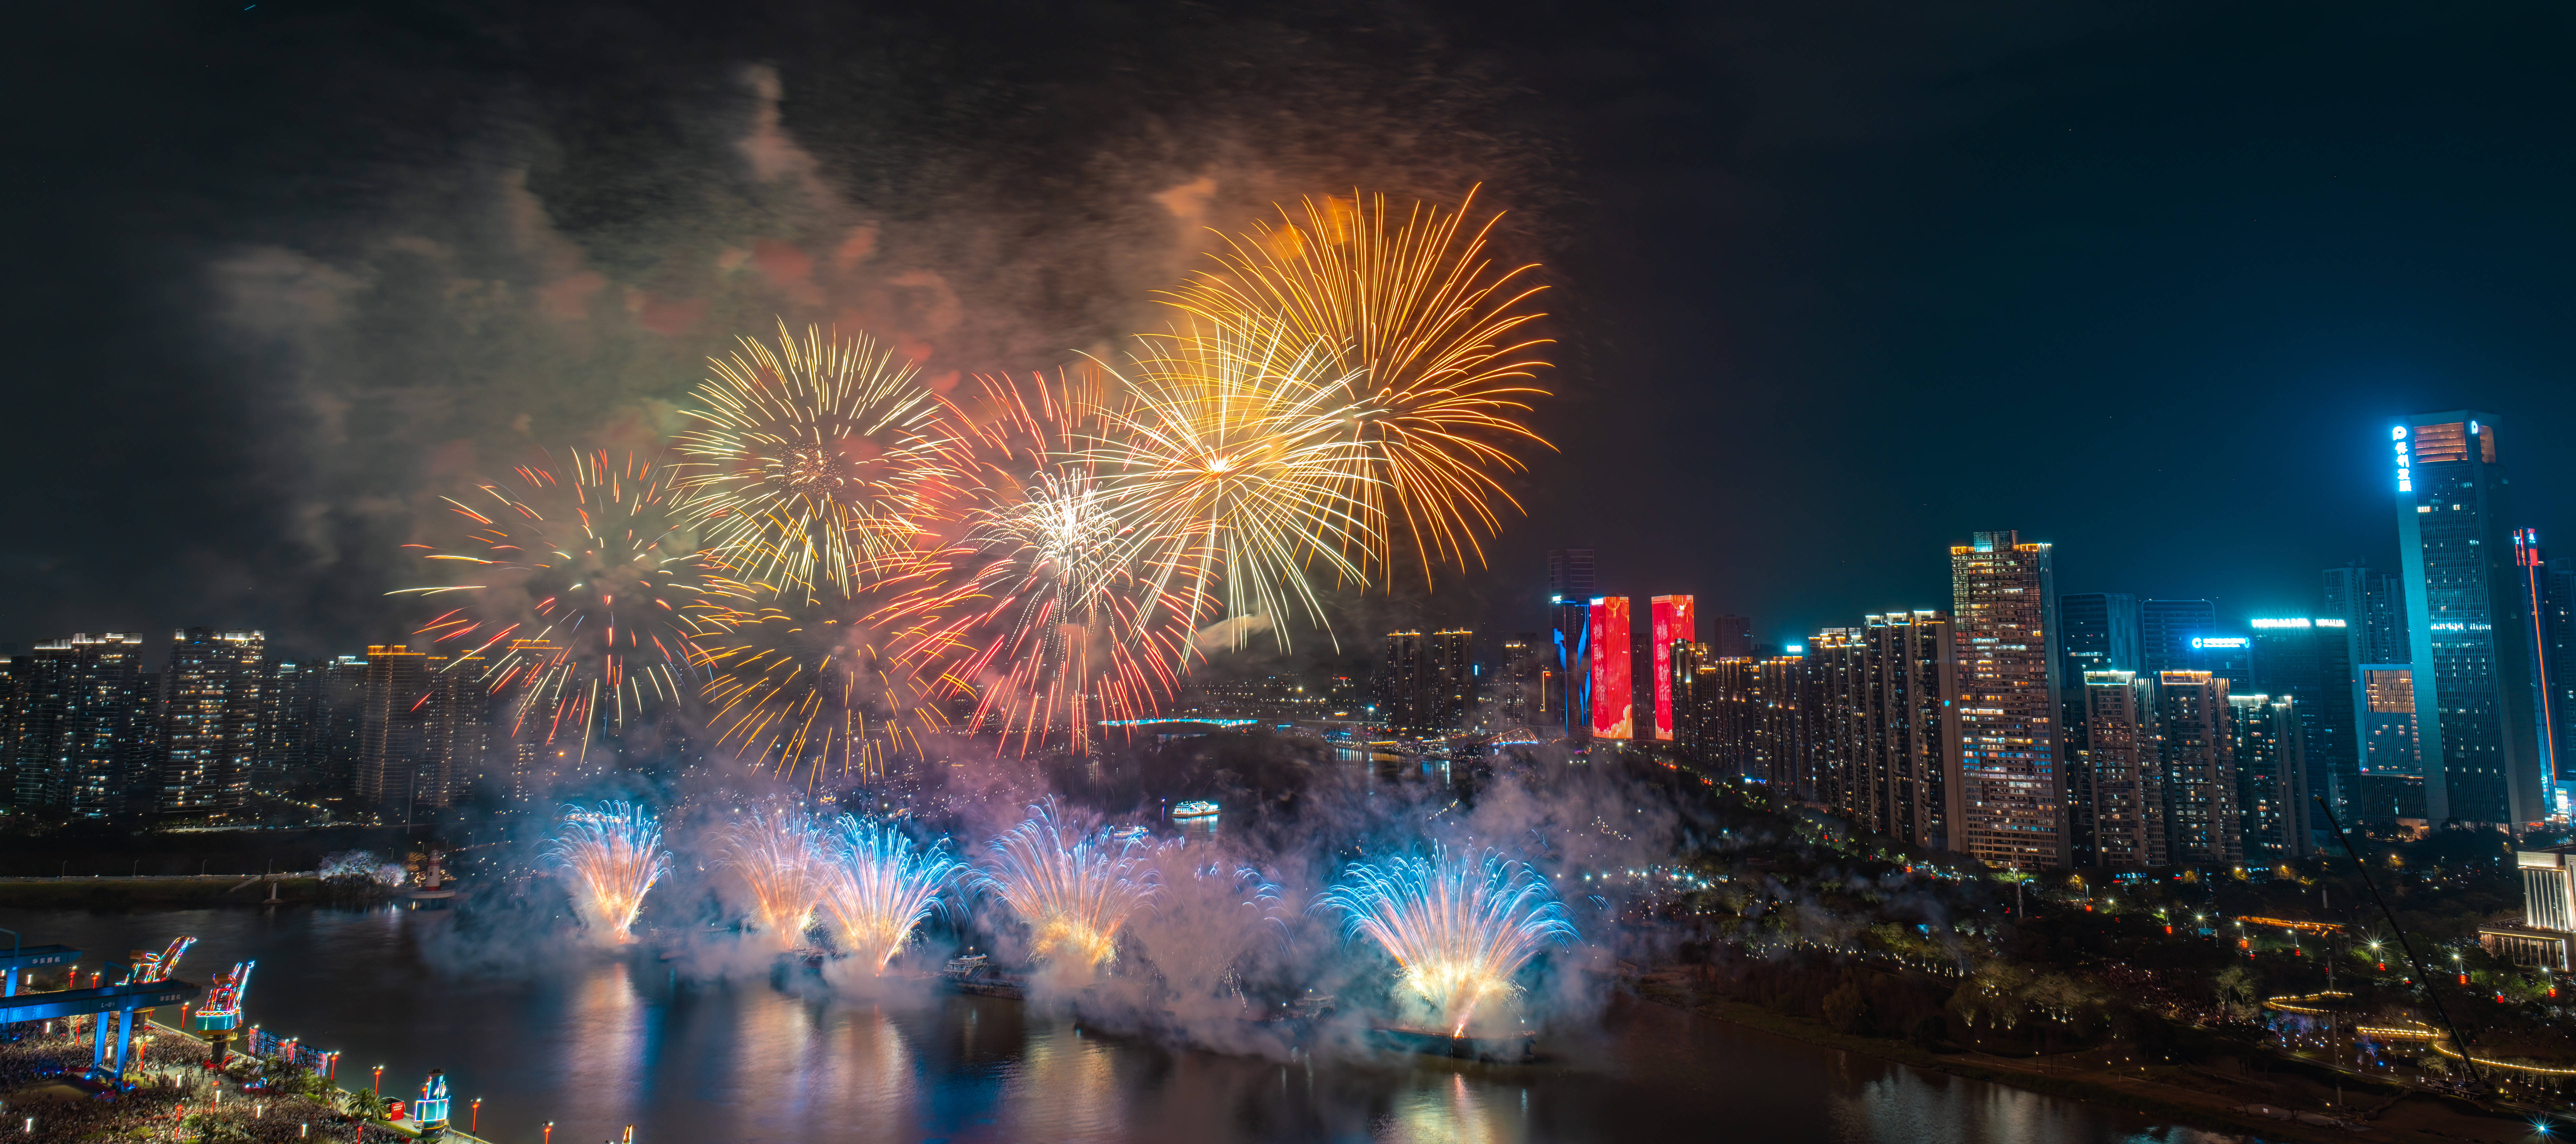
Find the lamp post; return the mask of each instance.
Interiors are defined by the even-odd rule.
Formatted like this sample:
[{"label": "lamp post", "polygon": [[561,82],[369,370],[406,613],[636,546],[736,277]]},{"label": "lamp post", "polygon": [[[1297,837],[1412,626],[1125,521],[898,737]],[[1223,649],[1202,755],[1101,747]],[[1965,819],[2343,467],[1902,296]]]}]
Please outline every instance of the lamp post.
[{"label": "lamp post", "polygon": [[481,1098],[475,1098],[470,1102],[469,1133],[479,1133],[479,1107],[481,1103]]},{"label": "lamp post", "polygon": [[374,1067],[371,1085],[371,1094],[380,1097],[381,1076],[386,1066],[381,1064]]}]

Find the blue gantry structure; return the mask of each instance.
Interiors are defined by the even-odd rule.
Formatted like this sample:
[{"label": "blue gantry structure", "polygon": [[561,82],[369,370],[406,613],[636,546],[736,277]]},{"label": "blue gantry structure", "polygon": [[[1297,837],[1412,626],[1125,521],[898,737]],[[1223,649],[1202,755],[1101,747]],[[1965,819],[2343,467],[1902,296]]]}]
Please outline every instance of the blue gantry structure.
[{"label": "blue gantry structure", "polygon": [[203,992],[200,986],[180,980],[150,979],[168,971],[165,964],[126,968],[127,984],[21,995],[17,987],[22,970],[72,964],[83,951],[59,945],[18,948],[0,956],[0,976],[6,976],[5,992],[0,992],[0,1024],[98,1014],[93,1061],[87,1077],[94,1082],[119,1083],[127,1067],[127,1047],[132,1041],[136,1011],[188,1002]]}]

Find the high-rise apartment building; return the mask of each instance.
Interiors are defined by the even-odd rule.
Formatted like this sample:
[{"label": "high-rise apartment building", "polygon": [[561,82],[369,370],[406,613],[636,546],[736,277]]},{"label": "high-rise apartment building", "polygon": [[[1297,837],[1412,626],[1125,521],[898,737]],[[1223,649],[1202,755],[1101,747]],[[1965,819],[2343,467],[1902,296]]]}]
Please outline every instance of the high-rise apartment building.
[{"label": "high-rise apartment building", "polygon": [[1751,689],[1746,712],[1746,773],[1770,785],[1775,794],[1804,802],[1813,798],[1812,747],[1814,739],[1806,664],[1803,656],[1788,655],[1749,660]]},{"label": "high-rise apartment building", "polygon": [[2234,863],[2242,860],[2242,833],[2237,802],[2230,681],[2205,671],[2168,671],[2159,673],[2157,722],[2160,736],[2168,849],[2175,863]]},{"label": "high-rise apartment building", "polygon": [[215,632],[205,628],[189,628],[174,633],[166,666],[161,674],[161,748],[153,809],[164,815],[223,816],[238,813],[244,806],[269,707],[264,634],[257,632]]},{"label": "high-rise apartment building", "polygon": [[1876,761],[1877,713],[1871,692],[1868,644],[1860,628],[1826,628],[1809,637],[1802,655],[1810,736],[1799,773],[1800,797],[1859,822],[1865,818],[1867,774]]},{"label": "high-rise apartment building", "polygon": [[274,659],[267,665],[263,699],[265,708],[250,775],[250,790],[271,795],[316,782],[320,776],[320,749],[329,725],[329,713],[323,702],[323,684],[326,674],[320,661],[298,658]]},{"label": "high-rise apartment building", "polygon": [[1949,848],[1947,784],[1956,764],[1949,753],[1957,737],[1945,729],[1957,691],[1957,650],[1948,616],[1937,610],[1865,615],[1861,631],[1866,650],[1867,755],[1855,766],[1853,810],[1857,826],[1907,843],[1941,849]]},{"label": "high-rise apartment building", "polygon": [[1975,532],[1970,544],[1952,547],[1953,617],[1959,691],[1953,728],[1958,775],[1949,792],[1955,848],[1996,866],[2061,867],[2070,861],[2065,775],[2061,767],[2060,687],[2051,545],[2021,542],[2016,532]]},{"label": "high-rise apartment building", "polygon": [[2299,784],[2305,792],[2324,797],[2343,815],[2358,782],[2361,742],[2359,715],[2353,698],[2359,687],[2350,656],[2349,621],[2337,616],[2255,618],[2250,621],[2254,646],[2254,689],[2270,696],[2291,699],[2302,724],[2301,751],[2307,769]]},{"label": "high-rise apartment building", "polygon": [[1542,671],[1539,635],[1532,632],[1518,632],[1504,640],[1496,688],[1497,712],[1502,728],[1532,726],[1540,706],[1538,694]]},{"label": "high-rise apartment building", "polygon": [[2362,749],[2348,816],[2339,808],[2348,825],[2364,825],[2392,828],[2408,823],[2428,823],[2416,696],[2410,663],[2362,664],[2359,670],[2365,698],[2360,727]]},{"label": "high-rise apartment building", "polygon": [[359,803],[410,809],[418,796],[418,782],[427,768],[429,719],[427,699],[432,681],[428,654],[402,645],[377,645],[367,649],[362,743],[352,791]]},{"label": "high-rise apartment building", "polygon": [[1387,633],[1379,680],[1379,720],[1389,726],[1419,732],[1444,733],[1459,730],[1465,716],[1472,679],[1472,632],[1465,629],[1425,631],[1410,629]]},{"label": "high-rise apartment building", "polygon": [[2407,615],[2422,638],[2411,641],[2429,815],[2435,820],[2522,826],[2545,816],[2535,701],[2529,606],[2516,562],[2509,485],[2498,454],[2498,428],[2491,414],[2462,410],[2415,415],[2390,430]]},{"label": "high-rise apartment building", "polygon": [[2203,599],[2147,599],[2140,603],[2140,670],[2152,675],[2171,670],[2206,670],[2204,649],[2193,642],[2219,634],[2214,601]]},{"label": "high-rise apartment building", "polygon": [[2083,679],[2089,742],[2086,761],[2092,805],[2090,817],[2094,862],[2114,868],[2158,867],[2169,863],[2161,750],[2156,725],[2157,699],[2155,677],[2120,670],[2088,672]]},{"label": "high-rise apartment building", "polygon": [[2301,757],[2305,726],[2293,699],[2262,694],[2229,695],[2241,854],[2246,862],[2278,863],[2304,857],[2310,852],[2306,783]]},{"label": "high-rise apartment building", "polygon": [[155,707],[149,675],[142,671],[143,641],[139,635],[108,633],[37,643],[22,675],[25,696],[17,747],[18,804],[23,807],[51,809],[84,818],[102,818],[150,808],[150,796],[144,792],[161,738],[151,724]]}]

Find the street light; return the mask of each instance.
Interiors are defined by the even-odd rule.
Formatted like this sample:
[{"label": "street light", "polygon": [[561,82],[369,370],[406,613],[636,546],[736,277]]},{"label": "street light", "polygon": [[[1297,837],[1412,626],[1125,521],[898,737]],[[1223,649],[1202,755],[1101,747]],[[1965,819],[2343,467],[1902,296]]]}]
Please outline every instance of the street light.
[{"label": "street light", "polygon": [[481,1098],[474,1098],[470,1103],[470,1109],[469,1132],[479,1133],[479,1107],[482,1102]]},{"label": "street light", "polygon": [[380,1096],[380,1090],[381,1076],[386,1066],[382,1064],[374,1067],[374,1078],[371,1084],[371,1095]]}]

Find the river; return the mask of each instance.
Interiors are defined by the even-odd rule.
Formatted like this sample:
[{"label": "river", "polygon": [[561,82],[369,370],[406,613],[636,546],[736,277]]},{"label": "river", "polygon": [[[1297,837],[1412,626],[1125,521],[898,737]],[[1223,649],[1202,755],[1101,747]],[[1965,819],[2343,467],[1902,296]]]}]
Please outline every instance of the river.
[{"label": "river", "polygon": [[0,923],[36,943],[80,946],[84,969],[187,932],[201,939],[176,976],[200,983],[237,960],[258,959],[245,1015],[270,1031],[343,1052],[340,1079],[362,1083],[382,1063],[388,1097],[409,1095],[430,1067],[449,1072],[462,1127],[470,1098],[482,1097],[481,1135],[500,1144],[537,1144],[550,1120],[556,1144],[611,1140],[633,1123],[639,1143],[754,1142],[1186,1141],[1190,1144],[1245,1142],[1806,1141],[1864,1144],[2211,1144],[2236,1138],[2165,1125],[2128,1113],[1879,1062],[1631,1001],[1614,1002],[1597,1033],[1547,1044],[1553,1064],[1503,1067],[1401,1057],[1368,1062],[1275,1061],[1165,1048],[1029,1012],[1018,1001],[942,996],[895,1008],[780,993],[763,979],[692,983],[652,959],[557,959],[514,973],[449,973],[422,958],[421,937],[451,920],[422,912],[291,907],[114,912],[0,910]]}]

